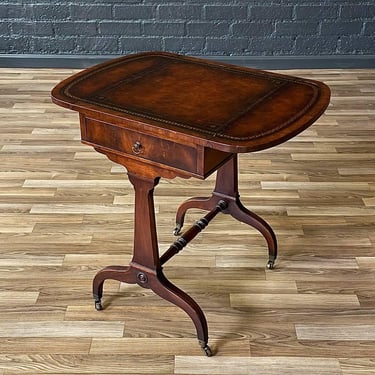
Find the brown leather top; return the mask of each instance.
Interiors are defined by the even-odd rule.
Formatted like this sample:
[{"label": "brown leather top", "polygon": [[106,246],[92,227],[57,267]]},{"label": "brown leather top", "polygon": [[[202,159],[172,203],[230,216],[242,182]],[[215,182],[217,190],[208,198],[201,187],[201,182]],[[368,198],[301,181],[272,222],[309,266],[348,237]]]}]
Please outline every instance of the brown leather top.
[{"label": "brown leather top", "polygon": [[150,131],[156,127],[180,133],[205,141],[207,146],[229,152],[245,152],[263,149],[281,143],[299,133],[313,123],[324,111],[329,103],[330,91],[328,87],[320,82],[230,65],[168,53],[153,52],[127,56],[101,64],[72,76],[58,85],[52,92],[52,98],[55,103],[92,116],[93,111],[102,113],[100,117],[136,120],[144,128],[150,125]]}]

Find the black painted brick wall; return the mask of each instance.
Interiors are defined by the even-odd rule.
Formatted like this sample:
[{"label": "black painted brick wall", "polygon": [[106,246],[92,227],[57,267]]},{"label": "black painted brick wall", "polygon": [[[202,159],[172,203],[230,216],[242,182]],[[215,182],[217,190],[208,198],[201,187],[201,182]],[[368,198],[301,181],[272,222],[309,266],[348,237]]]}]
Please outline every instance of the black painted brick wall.
[{"label": "black painted brick wall", "polygon": [[147,50],[161,50],[200,55],[314,55],[347,54],[375,54],[375,1],[318,0],[288,0],[240,1],[225,0],[201,1],[193,0],[156,2],[152,0],[78,0],[74,2],[59,0],[15,1],[0,1],[0,53],[63,54],[123,54]]}]

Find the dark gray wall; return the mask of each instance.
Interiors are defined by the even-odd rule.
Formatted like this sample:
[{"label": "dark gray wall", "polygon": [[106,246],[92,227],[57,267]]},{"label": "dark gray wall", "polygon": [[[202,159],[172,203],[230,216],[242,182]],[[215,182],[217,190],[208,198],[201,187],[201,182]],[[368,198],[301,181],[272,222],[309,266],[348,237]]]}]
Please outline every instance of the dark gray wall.
[{"label": "dark gray wall", "polygon": [[40,1],[10,1],[0,1],[0,54],[79,54],[102,55],[123,54],[147,50],[162,50],[199,55],[279,56],[288,55],[375,55],[375,1],[316,0],[258,1],[225,0],[199,1],[190,0],[157,2],[150,0],[132,0],[118,1],[114,0]]}]

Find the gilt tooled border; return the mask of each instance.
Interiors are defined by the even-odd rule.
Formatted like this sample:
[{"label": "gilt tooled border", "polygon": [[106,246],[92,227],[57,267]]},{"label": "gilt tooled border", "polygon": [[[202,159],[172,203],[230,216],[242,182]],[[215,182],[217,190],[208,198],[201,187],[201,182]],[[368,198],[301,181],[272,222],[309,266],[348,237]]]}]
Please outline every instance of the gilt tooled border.
[{"label": "gilt tooled border", "polygon": [[95,98],[101,100],[105,99],[105,93],[111,91],[120,85],[136,81],[142,78],[144,78],[153,73],[157,71],[162,69],[163,67],[167,65],[167,62],[160,62],[149,68],[146,68],[137,73],[133,74],[129,77],[119,80],[110,85],[106,86],[103,90],[102,88],[100,95],[93,95],[92,98]]},{"label": "gilt tooled border", "polygon": [[319,92],[318,88],[314,83],[299,81],[298,84],[303,84],[312,88],[313,92],[313,97],[301,110],[278,126],[273,128],[270,130],[258,133],[252,136],[246,137],[236,137],[224,134],[218,134],[215,136],[231,140],[243,140],[241,141],[249,140],[247,141],[258,139],[275,133],[287,127],[291,124],[296,121],[306,113],[307,113],[310,108],[316,103],[319,96]]},{"label": "gilt tooled border", "polygon": [[[273,95],[280,89],[288,83],[292,83],[307,86],[311,88],[313,92],[313,97],[299,112],[278,126],[267,131],[257,133],[251,136],[243,137],[232,136],[204,129],[199,129],[186,123],[166,119],[162,117],[151,115],[144,112],[130,110],[115,106],[103,102],[99,103],[102,107],[135,116],[183,128],[196,132],[212,136],[230,140],[245,141],[249,141],[273,134],[283,129],[294,122],[309,110],[317,100],[319,95],[319,91],[317,85],[312,82],[307,82],[298,78],[285,76],[278,78],[268,76],[266,72],[259,71],[255,72],[238,70],[236,67],[224,66],[217,66],[201,61],[188,60],[189,63],[205,66],[209,66],[212,69],[223,70],[240,74],[249,75],[257,77],[261,76],[264,79],[275,82],[278,82],[278,86],[268,92],[250,105],[238,115],[234,117],[221,126],[219,130],[224,131],[232,123],[250,110],[258,105],[267,98]],[[62,93],[67,97],[94,105],[98,105],[98,101],[78,97],[70,93],[71,87],[97,73],[119,65],[123,63],[125,59],[122,59],[117,62],[107,65],[88,73],[73,81],[62,89]],[[128,59],[133,60],[141,59],[147,56],[160,57],[181,62],[181,58],[170,55],[158,54],[149,54],[145,55],[139,55]],[[166,64],[157,64],[158,69]],[[142,72],[135,78],[139,78],[143,76]]]}]

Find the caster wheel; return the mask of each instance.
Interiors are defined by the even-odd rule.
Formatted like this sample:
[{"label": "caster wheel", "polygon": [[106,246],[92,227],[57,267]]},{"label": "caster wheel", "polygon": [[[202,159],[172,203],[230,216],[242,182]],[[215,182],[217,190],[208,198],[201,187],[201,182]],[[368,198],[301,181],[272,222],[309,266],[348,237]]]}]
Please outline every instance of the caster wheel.
[{"label": "caster wheel", "polygon": [[204,353],[207,357],[211,357],[213,354],[211,349],[208,345],[204,345],[206,346],[202,347],[202,349]]},{"label": "caster wheel", "polygon": [[182,225],[178,224],[176,224],[176,226],[174,230],[173,231],[174,236],[177,236],[181,233]]},{"label": "caster wheel", "polygon": [[275,262],[271,260],[269,261],[268,261],[267,265],[267,269],[274,269]]},{"label": "caster wheel", "polygon": [[95,302],[95,309],[98,311],[103,310],[103,308],[100,300],[96,301]]}]

